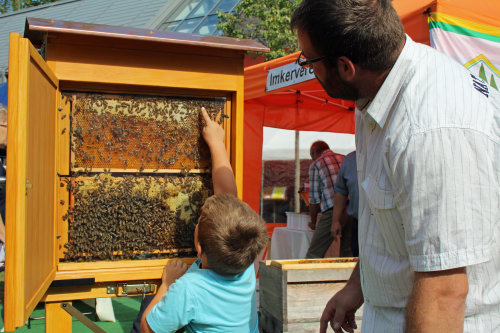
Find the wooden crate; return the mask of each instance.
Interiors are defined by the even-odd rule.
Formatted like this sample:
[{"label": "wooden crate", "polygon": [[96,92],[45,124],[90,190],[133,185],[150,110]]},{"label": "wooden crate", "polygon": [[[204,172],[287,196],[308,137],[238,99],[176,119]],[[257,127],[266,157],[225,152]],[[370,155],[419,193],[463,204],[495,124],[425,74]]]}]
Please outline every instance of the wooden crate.
[{"label": "wooden crate", "polygon": [[[357,262],[357,258],[343,258],[339,259],[282,260],[260,261],[259,298],[260,326],[261,333],[300,332],[318,332],[320,317],[328,300],[344,286]],[[356,321],[358,325],[356,332],[360,332],[362,308],[356,314]],[[329,328],[328,332],[334,332]]]}]

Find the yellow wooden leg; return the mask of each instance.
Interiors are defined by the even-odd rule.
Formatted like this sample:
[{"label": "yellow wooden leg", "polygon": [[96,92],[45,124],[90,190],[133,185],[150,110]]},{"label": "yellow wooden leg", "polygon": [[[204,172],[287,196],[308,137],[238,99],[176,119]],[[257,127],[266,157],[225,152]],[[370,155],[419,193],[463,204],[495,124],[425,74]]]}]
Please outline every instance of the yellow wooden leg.
[{"label": "yellow wooden leg", "polygon": [[[71,333],[72,331],[72,318],[70,314],[64,310],[61,306],[62,302],[47,302],[45,305],[45,333],[56,333],[60,332]],[[72,302],[66,302],[70,304]]]}]

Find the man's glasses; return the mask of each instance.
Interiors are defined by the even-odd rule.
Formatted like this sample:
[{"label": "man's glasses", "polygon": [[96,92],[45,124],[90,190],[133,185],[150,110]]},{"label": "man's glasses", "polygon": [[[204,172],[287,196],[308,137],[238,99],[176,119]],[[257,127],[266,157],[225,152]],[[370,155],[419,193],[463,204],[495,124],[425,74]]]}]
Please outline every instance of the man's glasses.
[{"label": "man's glasses", "polygon": [[307,68],[312,67],[311,65],[316,62],[320,61],[326,58],[326,56],[323,56],[316,58],[308,60],[306,58],[303,54],[303,51],[302,51],[296,61],[297,64],[302,67],[306,67]]}]

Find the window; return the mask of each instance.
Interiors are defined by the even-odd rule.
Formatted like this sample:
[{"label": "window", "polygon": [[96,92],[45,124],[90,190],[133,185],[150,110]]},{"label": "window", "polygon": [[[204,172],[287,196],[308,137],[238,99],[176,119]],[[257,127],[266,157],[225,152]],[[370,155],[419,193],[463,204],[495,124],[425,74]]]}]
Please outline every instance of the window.
[{"label": "window", "polygon": [[180,1],[179,3],[158,27],[158,29],[165,30],[187,33],[194,33],[206,35],[221,35],[221,32],[217,30],[217,26],[218,20],[217,11],[228,12],[234,10],[234,8],[241,0],[189,0],[187,1]]}]

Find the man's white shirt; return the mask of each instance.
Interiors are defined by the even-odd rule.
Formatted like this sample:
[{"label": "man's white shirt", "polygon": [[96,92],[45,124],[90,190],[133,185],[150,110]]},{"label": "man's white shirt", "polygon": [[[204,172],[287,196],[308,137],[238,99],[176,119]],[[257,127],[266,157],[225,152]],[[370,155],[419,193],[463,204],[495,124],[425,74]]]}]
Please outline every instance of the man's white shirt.
[{"label": "man's white shirt", "polygon": [[415,43],[407,36],[405,47],[373,101],[356,101],[356,141],[358,178],[360,189],[359,228],[360,266],[365,305],[363,332],[402,332],[405,307],[412,289],[414,271],[436,271],[466,266],[469,284],[464,331],[491,332],[500,329],[500,105],[498,92],[477,78],[452,59],[427,46]]}]

